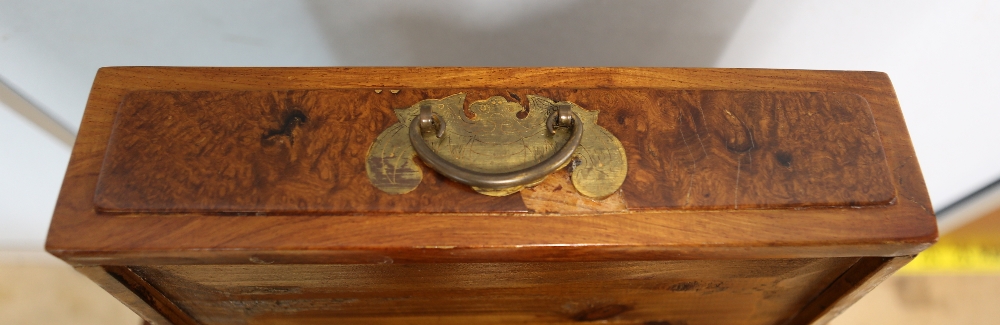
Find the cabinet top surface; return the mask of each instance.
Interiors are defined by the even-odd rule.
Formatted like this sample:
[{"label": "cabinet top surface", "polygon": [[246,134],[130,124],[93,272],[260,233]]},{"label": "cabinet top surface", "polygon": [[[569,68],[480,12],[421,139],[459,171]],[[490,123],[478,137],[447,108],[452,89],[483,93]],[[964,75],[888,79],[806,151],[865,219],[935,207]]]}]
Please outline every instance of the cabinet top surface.
[{"label": "cabinet top surface", "polygon": [[[175,263],[253,263],[255,259],[281,263],[377,263],[381,261],[531,261],[821,257],[826,256],[893,256],[917,253],[936,239],[936,222],[889,77],[875,72],[725,69],[563,68],[183,68],[122,67],[99,70],[50,229],[47,250],[73,263],[129,263],[139,259]],[[415,158],[416,182],[406,194],[391,194],[373,186],[368,155],[378,134],[398,122],[396,111],[424,101],[460,94],[469,103],[495,97],[530,109],[529,95],[569,102],[595,112],[596,124],[618,138],[628,167],[621,188],[602,201],[583,197],[571,183],[592,158],[574,163],[575,171],[559,171],[535,187],[503,197],[486,196],[442,177]]]}]

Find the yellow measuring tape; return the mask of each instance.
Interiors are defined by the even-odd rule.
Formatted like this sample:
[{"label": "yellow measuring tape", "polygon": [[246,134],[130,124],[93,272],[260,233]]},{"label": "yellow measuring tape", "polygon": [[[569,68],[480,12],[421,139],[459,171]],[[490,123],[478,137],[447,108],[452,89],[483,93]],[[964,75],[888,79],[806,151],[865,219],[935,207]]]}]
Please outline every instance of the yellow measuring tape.
[{"label": "yellow measuring tape", "polygon": [[960,273],[1000,273],[1000,247],[988,247],[973,245],[937,244],[922,252],[911,262],[899,270],[898,274],[936,274],[949,273],[953,274]]}]

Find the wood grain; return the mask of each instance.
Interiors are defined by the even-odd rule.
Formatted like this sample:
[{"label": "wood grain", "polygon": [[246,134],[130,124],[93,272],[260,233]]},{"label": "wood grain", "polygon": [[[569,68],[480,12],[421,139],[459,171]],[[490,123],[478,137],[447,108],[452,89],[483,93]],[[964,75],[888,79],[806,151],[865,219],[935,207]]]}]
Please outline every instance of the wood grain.
[{"label": "wood grain", "polygon": [[113,296],[130,309],[149,323],[156,325],[168,325],[173,323],[168,318],[160,314],[161,311],[154,308],[141,297],[139,292],[133,291],[133,288],[128,287],[126,283],[113,276],[100,266],[83,266],[74,268],[79,272],[89,278],[102,288]]},{"label": "wood grain", "polygon": [[[607,93],[603,98],[624,97],[616,102],[636,103],[632,109],[612,112],[618,126],[607,126],[615,134],[621,133],[630,161],[629,181],[622,187],[629,208],[653,210],[678,207],[700,210],[713,209],[764,209],[825,206],[836,207],[886,205],[896,198],[890,182],[883,149],[866,100],[857,95],[845,93],[787,92],[687,91],[674,92],[658,91],[647,103],[635,97],[634,90]],[[616,103],[605,100],[600,107],[611,107]]]},{"label": "wood grain", "polygon": [[484,324],[507,323],[512,320],[534,323],[573,323],[599,321],[629,324],[668,322],[691,325],[706,324],[776,324],[787,320],[823,288],[813,283],[829,283],[855,262],[857,258],[825,259],[625,262],[605,263],[481,263],[349,265],[252,265],[156,266],[137,268],[137,273],[171,296],[171,300],[197,318],[211,324],[318,323],[392,324],[417,322],[423,317],[435,314],[434,323],[449,324],[469,323]]},{"label": "wood grain", "polygon": [[[211,214],[361,214],[371,212],[519,212],[527,211],[518,197],[495,198],[482,195],[428,171],[424,177],[422,189],[407,195],[392,195],[373,188],[365,172],[365,161],[368,149],[381,131],[397,121],[392,108],[408,107],[401,95],[367,90],[261,92],[144,92],[129,94],[119,113],[95,195],[96,207],[106,211],[145,212],[197,212]],[[447,196],[451,204],[439,204]]]},{"label": "wood grain", "polygon": [[[704,323],[709,315],[732,323],[804,323],[828,319],[937,238],[936,221],[891,83],[885,74],[871,72],[717,69],[546,68],[174,68],[130,67],[99,70],[50,227],[47,250],[72,264],[93,270],[95,265],[120,271],[120,279],[103,275],[104,286],[138,310],[155,311],[148,318],[183,324],[189,319],[206,324],[244,321],[257,324],[328,323],[333,316],[340,322],[377,323],[364,312],[399,307],[399,316],[380,319],[382,323],[442,321],[438,316],[414,312],[420,305],[441,312],[447,301],[484,313],[452,313],[448,321],[520,323],[619,320],[625,323],[667,324]],[[364,178],[364,171],[337,179],[313,166],[323,144],[338,143],[343,166],[353,166],[358,147],[390,122],[382,110],[410,106],[415,100],[465,91],[481,96],[529,91],[601,110],[598,123],[619,137],[628,154],[630,172],[619,195],[626,210],[552,200],[557,186],[542,186],[527,199],[476,201],[482,196],[427,172],[420,188],[449,194],[412,193],[425,201],[372,203],[378,195],[363,189],[343,190],[337,200],[320,200],[326,193],[312,190]],[[382,300],[354,313],[324,314],[308,310],[315,303],[337,305],[351,280],[371,283],[389,296],[424,295],[427,300]],[[717,278],[738,288],[762,288],[762,293],[699,295],[668,290],[671,285],[699,277]],[[371,110],[345,107],[356,114],[345,117],[312,104],[350,97],[332,95],[367,92]],[[186,134],[164,134],[164,113],[186,109]],[[250,189],[221,184],[241,181],[241,168],[253,168],[271,188]],[[142,291],[176,303],[178,310],[135,299]],[[356,123],[340,133],[310,129],[346,125],[351,118]],[[305,282],[285,286],[295,278],[281,272],[299,269]],[[554,307],[561,296],[577,303],[570,308]],[[169,105],[154,97],[170,93],[179,102]],[[218,146],[194,145],[200,137],[213,138]],[[300,314],[283,314],[283,308],[301,303]],[[182,103],[210,98],[219,106]],[[143,151],[143,157],[130,157],[115,150]],[[214,116],[198,110],[221,108],[226,114]],[[463,303],[452,296],[465,293],[475,298]],[[223,157],[226,163],[200,161],[207,157]],[[244,301],[226,309],[220,301]],[[289,109],[301,104],[303,119]],[[577,206],[575,211],[560,210],[559,204]]]},{"label": "wood grain", "polygon": [[566,215],[579,214],[592,214],[612,212],[627,212],[627,207],[620,190],[610,196],[600,200],[596,200],[584,195],[577,191],[572,182],[570,173],[565,170],[559,170],[548,176],[542,183],[536,186],[522,189],[520,195],[526,207],[533,212],[545,214],[562,214]]},{"label": "wood grain", "polygon": [[866,101],[857,95],[840,93],[625,90],[587,89],[408,89],[393,93],[366,89],[263,92],[139,92],[128,94],[119,110],[95,194],[95,206],[105,212],[196,212],[206,214],[364,214],[369,213],[530,212],[518,197],[489,198],[452,183],[424,166],[424,184],[411,193],[396,195],[379,191],[364,176],[367,151],[379,132],[395,122],[394,108],[404,108],[425,98],[445,98],[457,92],[466,93],[467,103],[500,95],[524,102],[529,95],[540,95],[559,101],[567,100],[601,112],[598,123],[617,136],[625,146],[630,168],[622,188],[625,205],[631,210],[777,208],[821,206],[845,207],[889,204],[896,196],[889,180],[884,153]]},{"label": "wood grain", "polygon": [[[594,259],[665,258],[669,257],[704,258],[739,256],[746,258],[777,258],[857,255],[861,250],[867,254],[893,256],[917,253],[936,238],[935,221],[899,108],[887,77],[879,73],[853,72],[684,69],[486,69],[446,68],[436,69],[370,68],[360,69],[106,68],[98,74],[53,219],[47,246],[52,253],[78,263],[115,263],[115,256],[205,263],[213,258],[247,261],[257,253],[296,252],[288,255],[275,254],[275,260],[322,262],[355,261],[350,256],[390,256],[394,259],[419,261],[462,260],[450,251],[427,250],[423,247],[449,247],[465,253],[464,258],[520,261],[581,258]],[[664,91],[699,90],[814,92],[855,94],[868,101],[883,147],[897,199],[892,205],[863,208],[820,208],[774,211],[763,209],[739,210],[687,210],[540,218],[507,213],[476,215],[421,214],[414,224],[412,214],[379,214],[330,218],[319,216],[214,216],[188,212],[158,217],[98,214],[94,207],[95,190],[118,109],[129,93],[151,90],[194,91],[273,91],[277,89],[321,89],[344,90],[367,88],[388,90],[425,89],[443,86],[467,89],[515,89],[522,87],[568,89],[593,88],[655,88]],[[604,120],[609,114],[599,118],[608,129],[616,125]],[[735,177],[727,165],[723,177]],[[412,99],[429,97],[422,93]]]},{"label": "wood grain", "polygon": [[823,295],[817,297],[806,305],[796,316],[787,322],[787,324],[801,324],[810,323],[820,325],[827,323],[844,311],[885,280],[900,268],[912,260],[916,256],[901,256],[899,257],[867,257],[859,259],[851,268],[837,279],[825,290]]},{"label": "wood grain", "polygon": [[[154,288],[144,279],[136,275],[132,270],[127,267],[119,266],[104,266],[104,271],[116,281],[127,287],[130,292],[134,294],[142,301],[141,305],[148,306],[156,311],[159,317],[161,314],[164,319],[160,319],[160,322],[165,324],[186,325],[197,325],[199,322],[190,317],[188,314],[178,308],[174,302],[169,300],[158,290]],[[155,317],[151,318],[144,315],[143,317],[149,319],[158,319]]]}]

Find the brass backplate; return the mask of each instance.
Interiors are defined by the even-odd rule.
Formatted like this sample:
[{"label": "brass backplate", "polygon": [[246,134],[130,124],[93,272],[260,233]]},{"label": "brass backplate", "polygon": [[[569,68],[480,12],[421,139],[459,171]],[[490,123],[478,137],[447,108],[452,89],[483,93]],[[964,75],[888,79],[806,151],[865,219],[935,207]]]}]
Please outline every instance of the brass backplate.
[{"label": "brass backplate", "polygon": [[[588,110],[569,102],[558,103],[545,97],[528,95],[529,110],[526,117],[518,119],[517,114],[526,110],[519,103],[507,101],[504,97],[496,96],[471,103],[470,110],[474,117],[469,118],[464,111],[465,93],[460,93],[440,99],[427,99],[395,112],[399,121],[382,132],[370,147],[366,163],[367,176],[374,186],[387,193],[402,194],[414,190],[421,182],[423,172],[414,159],[416,155],[407,134],[409,123],[418,115],[421,106],[428,105],[448,123],[444,136],[437,138],[433,133],[425,134],[424,139],[434,152],[448,161],[473,171],[492,173],[508,172],[527,168],[553,155],[570,138],[567,129],[560,129],[554,134],[548,134],[545,124],[549,113],[556,104],[571,104],[573,112],[581,118],[584,130],[581,141],[570,163],[572,183],[578,192],[592,198],[604,198],[616,192],[626,178],[627,164],[624,148],[617,138],[596,123],[598,110]],[[498,190],[473,188],[480,193],[495,196],[509,195],[520,191],[523,186]]]}]

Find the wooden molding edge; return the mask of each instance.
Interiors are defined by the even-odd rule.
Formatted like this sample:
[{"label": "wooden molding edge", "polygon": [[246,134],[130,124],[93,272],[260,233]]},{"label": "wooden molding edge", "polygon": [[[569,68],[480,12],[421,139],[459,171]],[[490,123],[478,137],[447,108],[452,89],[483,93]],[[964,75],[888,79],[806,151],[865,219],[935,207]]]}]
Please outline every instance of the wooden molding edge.
[{"label": "wooden molding edge", "polygon": [[826,324],[843,312],[903,266],[913,259],[915,255],[910,256],[890,257],[863,257],[837,279],[821,293],[811,301],[797,314],[784,324],[788,325],[795,324],[808,324],[819,325]]}]

